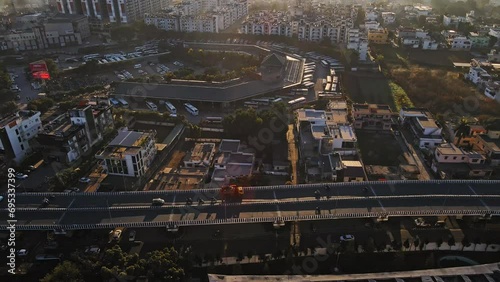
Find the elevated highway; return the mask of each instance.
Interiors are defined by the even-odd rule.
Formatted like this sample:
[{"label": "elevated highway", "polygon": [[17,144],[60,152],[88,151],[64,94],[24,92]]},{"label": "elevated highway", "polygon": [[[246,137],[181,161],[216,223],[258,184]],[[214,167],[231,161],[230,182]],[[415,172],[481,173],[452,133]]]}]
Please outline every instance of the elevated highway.
[{"label": "elevated highway", "polygon": [[[406,181],[384,182],[338,183],[290,185],[255,187],[246,187],[242,202],[224,203],[219,200],[219,189],[205,189],[185,191],[151,191],[95,193],[18,193],[15,198],[16,202],[15,218],[17,230],[85,229],[112,228],[117,226],[134,227],[148,227],[174,225],[181,226],[291,221],[372,217],[464,215],[477,216],[500,216],[500,181],[457,181]],[[9,224],[7,195],[3,194],[4,200],[0,204],[0,230],[5,230]],[[161,198],[165,200],[164,206],[155,206],[151,204],[153,198]],[[43,199],[53,196],[48,205],[42,205]],[[192,205],[185,202],[189,197],[193,200]]]}]

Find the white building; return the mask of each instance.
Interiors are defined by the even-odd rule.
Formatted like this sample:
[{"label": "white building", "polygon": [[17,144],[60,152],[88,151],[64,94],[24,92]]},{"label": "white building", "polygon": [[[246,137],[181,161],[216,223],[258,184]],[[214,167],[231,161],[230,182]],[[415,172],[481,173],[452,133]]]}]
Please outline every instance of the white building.
[{"label": "white building", "polygon": [[368,21],[377,21],[378,19],[378,13],[376,11],[372,10],[367,10],[365,13],[365,20]]},{"label": "white building", "polygon": [[391,24],[395,22],[396,18],[396,14],[393,12],[382,12],[381,15],[382,15],[383,23],[386,24]]},{"label": "white building", "polygon": [[491,75],[489,75],[487,71],[480,67],[471,65],[470,69],[469,67],[469,71],[465,76],[465,78],[477,85],[481,83],[485,82],[491,79]]},{"label": "white building", "polygon": [[381,24],[376,21],[365,21],[364,26],[366,30],[377,29],[379,29]]},{"label": "white building", "polygon": [[439,43],[434,40],[430,39],[431,38],[427,38],[423,40],[422,45],[422,49],[425,50],[437,50],[439,46]]},{"label": "white building", "polygon": [[155,132],[146,132],[130,131],[126,128],[119,131],[117,136],[107,145],[105,149],[96,155],[97,159],[103,160],[103,166],[110,175],[117,175],[131,177],[139,177],[145,174],[152,164],[157,152],[155,144]]},{"label": "white building", "polygon": [[472,46],[472,42],[466,37],[457,37],[453,39],[452,39],[450,43],[450,49],[453,50],[470,50]]},{"label": "white building", "polygon": [[4,150],[6,157],[12,160],[19,165],[25,157],[29,155],[32,151],[29,141],[36,137],[41,128],[40,112],[30,111],[19,111],[19,112],[3,119],[0,123],[0,149]]},{"label": "white building", "polygon": [[451,16],[443,15],[443,24],[444,26],[448,26],[452,25],[456,26],[460,23],[464,23],[466,22],[466,18],[465,17],[457,16]]},{"label": "white building", "polygon": [[368,47],[368,41],[366,38],[362,37],[361,36],[359,29],[349,29],[347,43],[347,48],[355,51],[358,52],[360,61],[366,61],[367,59]]},{"label": "white building", "polygon": [[415,137],[417,145],[421,148],[433,148],[444,142],[443,141],[442,134],[442,128],[433,117],[431,113],[428,110],[419,108],[402,108],[399,115],[401,123],[410,127]]},{"label": "white building", "polygon": [[496,81],[490,81],[485,84],[485,89],[484,93],[487,97],[495,100],[500,103],[500,82]]}]

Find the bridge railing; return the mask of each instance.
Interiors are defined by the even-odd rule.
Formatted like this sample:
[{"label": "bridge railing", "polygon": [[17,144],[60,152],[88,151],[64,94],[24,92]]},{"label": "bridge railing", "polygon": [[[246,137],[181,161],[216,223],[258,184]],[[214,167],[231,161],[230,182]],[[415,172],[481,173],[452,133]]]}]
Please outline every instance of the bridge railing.
[{"label": "bridge railing", "polygon": [[[311,188],[322,188],[326,185],[332,188],[339,187],[363,187],[373,185],[384,185],[389,186],[393,185],[414,184],[464,184],[475,185],[480,184],[484,185],[489,184],[496,184],[500,186],[500,180],[428,180],[424,181],[414,180],[392,180],[390,181],[375,181],[353,182],[318,183],[312,184],[281,185],[263,186],[257,186],[245,187],[245,190],[250,191],[273,190],[298,189]],[[145,194],[156,195],[172,194],[197,193],[218,193],[220,188],[202,188],[204,189],[188,190],[165,190],[159,191],[155,190],[151,191],[138,191],[116,192],[99,192],[77,193],[64,193],[73,197],[79,197],[104,195],[108,196],[133,195],[141,195]],[[62,193],[52,192],[30,192],[21,194],[24,196],[46,196],[54,194],[57,195]]]},{"label": "bridge railing", "polygon": [[[393,216],[440,216],[459,215],[476,216],[491,215],[500,216],[500,210],[427,210],[420,210],[416,211],[398,211],[376,212],[352,213],[340,213],[316,215],[289,216],[277,217],[239,218],[235,218],[208,220],[163,221],[147,222],[118,222],[94,224],[81,224],[59,225],[55,224],[49,225],[24,225],[22,224],[16,225],[16,230],[51,230],[58,229],[71,230],[94,229],[111,229],[119,226],[133,228],[158,227],[165,227],[174,224],[178,226],[204,226],[209,225],[232,224],[265,223],[272,223],[278,221],[290,222],[291,221],[306,221],[330,219],[367,218],[373,218]],[[7,230],[7,225],[0,225],[0,230]]]}]

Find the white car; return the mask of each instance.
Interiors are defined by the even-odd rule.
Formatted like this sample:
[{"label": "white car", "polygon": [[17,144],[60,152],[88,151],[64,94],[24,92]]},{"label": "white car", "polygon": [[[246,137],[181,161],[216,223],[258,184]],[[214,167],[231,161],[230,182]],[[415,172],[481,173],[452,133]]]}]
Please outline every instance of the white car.
[{"label": "white car", "polygon": [[135,240],[136,235],[136,231],[135,230],[131,230],[129,233],[129,240],[130,242],[134,242]]},{"label": "white car", "polygon": [[87,247],[85,251],[85,253],[90,253],[99,254],[100,252],[100,248],[97,246],[89,246],[91,247]]},{"label": "white car", "polygon": [[353,235],[344,235],[340,236],[340,241],[353,241],[355,239]]},{"label": "white car", "polygon": [[79,179],[79,182],[82,183],[90,183],[91,180],[89,179],[91,178],[83,177]]},{"label": "white car", "polygon": [[28,175],[21,173],[16,173],[15,176],[17,179],[27,179],[28,177]]}]

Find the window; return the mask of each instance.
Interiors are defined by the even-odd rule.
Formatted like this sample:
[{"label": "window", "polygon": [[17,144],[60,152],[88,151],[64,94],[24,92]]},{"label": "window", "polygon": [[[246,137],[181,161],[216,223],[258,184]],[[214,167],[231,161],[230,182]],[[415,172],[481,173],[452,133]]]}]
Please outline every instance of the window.
[{"label": "window", "polygon": [[25,145],[21,144],[21,150],[24,150],[24,146]]},{"label": "window", "polygon": [[455,156],[454,155],[453,160],[456,160],[458,158]]},{"label": "window", "polygon": [[18,129],[15,130],[17,136],[18,134],[19,136],[19,132]]},{"label": "window", "polygon": [[21,138],[19,137],[18,136],[18,141],[21,142],[22,142]]},{"label": "window", "polygon": [[443,159],[447,160],[448,158],[448,156],[444,156],[446,157]]}]

